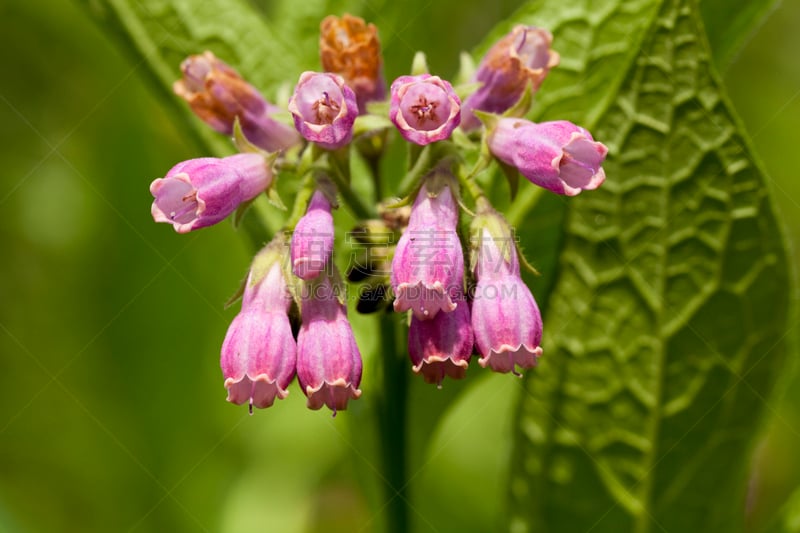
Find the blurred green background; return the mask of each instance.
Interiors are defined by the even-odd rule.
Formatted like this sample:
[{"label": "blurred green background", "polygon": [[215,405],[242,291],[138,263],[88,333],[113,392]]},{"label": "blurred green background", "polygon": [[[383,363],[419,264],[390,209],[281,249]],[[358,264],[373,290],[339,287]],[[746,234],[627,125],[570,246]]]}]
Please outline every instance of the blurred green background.
[{"label": "blurred green background", "polygon": [[[326,412],[307,412],[301,392],[294,386],[288,400],[255,416],[226,403],[218,362],[219,347],[236,309],[222,310],[248,267],[250,250],[228,223],[183,237],[151,221],[148,184],[178,161],[202,155],[146,77],[144,64],[133,64],[74,2],[5,0],[0,6],[0,52],[4,71],[0,79],[0,244],[0,532],[327,531],[371,531],[381,524],[384,500],[377,488],[379,473],[371,454],[370,434],[357,407],[333,420]],[[501,524],[506,460],[510,448],[508,412],[516,396],[503,377],[474,372],[469,393],[454,405],[444,405],[433,388],[415,387],[412,409],[443,410],[446,418],[420,456],[412,458],[412,517],[419,531],[489,531]],[[800,2],[783,2],[747,43],[725,74],[729,93],[765,165],[796,255],[800,241],[800,60]],[[408,18],[409,4],[387,3],[377,11],[366,5],[360,14],[378,25],[383,37],[388,79],[403,73],[416,49],[427,50],[432,71],[448,75],[456,70],[457,50],[473,48],[489,28],[512,12],[517,3],[472,1],[431,3],[422,17]],[[750,523],[755,531],[800,483],[800,384],[788,371],[780,395],[770,400],[771,415],[756,453]],[[366,327],[356,332],[366,343]]]}]

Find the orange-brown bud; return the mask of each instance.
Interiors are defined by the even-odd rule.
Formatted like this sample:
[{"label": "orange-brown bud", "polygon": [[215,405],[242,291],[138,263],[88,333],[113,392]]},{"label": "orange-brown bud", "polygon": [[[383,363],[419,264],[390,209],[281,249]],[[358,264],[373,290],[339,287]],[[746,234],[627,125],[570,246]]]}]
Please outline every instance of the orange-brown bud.
[{"label": "orange-brown bud", "polygon": [[181,65],[183,77],[174,83],[173,90],[177,95],[186,100],[193,112],[202,120],[221,133],[232,135],[235,120],[238,116],[244,134],[250,142],[270,152],[287,148],[299,142],[299,136],[290,126],[278,123],[269,116],[279,109],[265,100],[258,90],[248,83],[231,67],[219,59],[210,50],[201,54],[188,57]]},{"label": "orange-brown bud", "polygon": [[518,25],[508,34],[495,43],[482,60],[473,79],[483,84],[478,90],[467,98],[462,109],[462,129],[468,130],[480,127],[480,122],[473,113],[474,110],[496,113],[502,113],[513,106],[523,94],[528,83],[532,84],[532,91],[537,91],[551,69],[559,64],[559,54],[551,49],[552,35],[547,30],[530,26]]},{"label": "orange-brown bud", "polygon": [[356,94],[359,112],[364,114],[367,102],[385,99],[386,86],[382,71],[382,58],[376,27],[372,24],[366,24],[363,19],[345,13],[342,17],[328,16],[320,24],[320,49],[321,61],[324,71],[341,75]]}]

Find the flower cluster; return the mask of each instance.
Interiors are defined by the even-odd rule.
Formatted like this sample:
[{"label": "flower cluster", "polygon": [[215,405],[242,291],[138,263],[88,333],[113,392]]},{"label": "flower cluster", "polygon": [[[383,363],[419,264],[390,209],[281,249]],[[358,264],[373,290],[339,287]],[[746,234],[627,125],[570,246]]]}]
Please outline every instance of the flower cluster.
[{"label": "flower cluster", "polygon": [[[349,236],[361,249],[352,256],[345,280],[361,284],[356,310],[363,312],[382,310],[408,315],[408,353],[413,371],[439,387],[445,378],[462,379],[474,354],[479,365],[504,374],[534,367],[542,353],[542,319],[535,299],[521,277],[522,260],[511,227],[475,179],[489,167],[488,154],[509,172],[517,172],[540,187],[569,197],[599,187],[606,178],[602,166],[608,150],[585,129],[566,121],[534,123],[523,118],[534,94],[560,59],[551,46],[553,35],[541,28],[518,26],[492,46],[466,85],[454,87],[449,81],[425,71],[424,60],[415,60],[414,72],[397,78],[387,87],[376,27],[354,16],[324,18],[319,36],[322,71],[301,73],[286,106],[270,103],[233,69],[209,52],[190,57],[180,66],[184,76],[173,87],[200,119],[222,134],[233,135],[241,154],[220,158],[199,158],[180,163],[151,184],[153,218],[183,233],[216,224],[264,195],[279,207],[277,181],[293,180],[294,204],[284,226],[254,258],[241,295],[241,311],[232,322],[222,345],[221,365],[229,402],[264,408],[285,397],[295,375],[311,409],[328,406],[335,414],[361,395],[362,358],[347,313],[347,290],[338,270],[334,210],[342,203],[361,221]],[[409,168],[395,180],[383,179],[377,170],[393,128],[409,145]],[[370,163],[374,191],[391,190],[398,197],[365,199],[364,190],[352,188],[355,155]],[[462,191],[468,192],[474,206],[468,209]]]}]

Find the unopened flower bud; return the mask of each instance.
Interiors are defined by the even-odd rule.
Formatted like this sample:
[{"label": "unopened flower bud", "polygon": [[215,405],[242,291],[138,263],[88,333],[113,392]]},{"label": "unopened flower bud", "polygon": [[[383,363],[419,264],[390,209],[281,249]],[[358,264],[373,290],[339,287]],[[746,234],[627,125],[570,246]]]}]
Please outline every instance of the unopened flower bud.
[{"label": "unopened flower bud", "polygon": [[605,179],[605,174],[601,166],[607,154],[607,149],[601,142],[596,142],[588,131],[567,121],[535,123],[521,119],[505,118],[499,120],[489,136],[488,141],[489,148],[493,155],[503,162],[517,168],[523,176],[533,183],[556,193],[571,196],[577,195],[583,190],[593,190],[600,186]]},{"label": "unopened flower bud", "polygon": [[419,145],[426,145],[433,142],[449,138],[453,130],[459,125],[461,118],[461,102],[449,82],[428,74],[415,76],[401,76],[392,83],[391,92],[390,118],[405,139]]},{"label": "unopened flower bud", "polygon": [[238,116],[244,134],[248,141],[269,152],[283,150],[301,141],[297,132],[289,126],[273,120],[270,116],[281,109],[268,103],[256,89],[241,78],[237,72],[207,50],[204,54],[190,56],[180,65],[184,77],[174,83],[173,89],[176,94],[187,101],[196,115],[220,133],[232,135],[235,120]]},{"label": "unopened flower bud", "polygon": [[231,323],[222,346],[221,364],[229,401],[238,405],[248,401],[251,407],[263,408],[271,406],[276,398],[283,399],[288,395],[287,388],[295,374],[296,356],[296,346],[287,314],[291,301],[281,267],[281,254],[283,242],[269,245],[257,255],[247,279],[242,300],[242,310]]},{"label": "unopened flower bud", "polygon": [[346,14],[341,17],[327,16],[320,25],[320,54],[323,71],[339,74],[354,91],[360,115],[366,113],[366,104],[371,101],[385,100],[386,84],[383,76],[381,51],[376,28],[373,24],[366,24],[363,19]]},{"label": "unopened flower bud", "polygon": [[552,35],[547,30],[530,26],[518,25],[494,45],[483,58],[474,77],[475,81],[482,83],[481,87],[465,100],[462,112],[462,129],[469,130],[480,127],[480,122],[472,111],[477,110],[500,114],[512,107],[524,93],[526,86],[530,83],[535,93],[546,77],[550,69],[558,65],[560,55],[551,49]]},{"label": "unopened flower bud", "polygon": [[308,398],[308,407],[315,410],[327,405],[333,412],[346,409],[349,398],[356,399],[362,394],[358,388],[361,379],[362,365],[360,353],[350,324],[346,316],[346,308],[341,302],[329,277],[325,275],[310,283],[304,283],[301,305],[302,322],[297,341],[298,350],[297,373],[301,388]]},{"label": "unopened flower bud", "polygon": [[189,160],[178,164],[171,169],[164,178],[155,179],[150,186],[150,191],[154,198],[151,211],[154,221],[170,223],[178,233],[184,233],[218,223],[235,211],[241,203],[251,200],[268,188],[272,182],[273,176],[272,171],[266,159],[261,154],[250,153],[235,155],[223,158],[202,158]]},{"label": "unopened flower bud", "polygon": [[344,83],[344,79],[337,74],[308,72],[302,73],[288,107],[293,116],[296,129],[307,140],[315,143],[328,150],[335,150],[349,143],[352,138],[354,121],[359,114],[354,91]]},{"label": "unopened flower bud", "polygon": [[293,232],[291,243],[292,270],[300,279],[309,280],[316,277],[324,271],[331,258],[334,244],[334,225],[331,213],[331,205],[325,194],[318,190],[313,195],[309,203],[306,214],[300,219]]}]

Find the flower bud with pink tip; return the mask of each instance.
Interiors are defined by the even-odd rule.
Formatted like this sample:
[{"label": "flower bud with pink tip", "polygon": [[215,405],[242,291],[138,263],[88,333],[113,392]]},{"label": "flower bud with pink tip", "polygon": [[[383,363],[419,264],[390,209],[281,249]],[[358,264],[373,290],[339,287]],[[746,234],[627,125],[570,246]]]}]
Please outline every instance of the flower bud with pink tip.
[{"label": "flower bud with pink tip", "polygon": [[313,194],[305,215],[298,222],[293,233],[291,243],[291,250],[292,270],[295,275],[304,280],[309,280],[316,277],[325,270],[331,259],[334,243],[334,224],[331,212],[332,207],[330,202],[322,191],[318,190]]},{"label": "flower bud with pink tip", "polygon": [[425,180],[412,207],[409,223],[398,242],[392,262],[391,282],[395,297],[394,310],[401,313],[410,309],[418,320],[432,319],[440,312],[449,313],[464,302],[457,303],[463,293],[464,264],[461,243],[456,231],[458,219],[458,209],[451,187],[453,181],[434,177]]},{"label": "flower bud with pink tip", "polygon": [[241,203],[251,200],[264,191],[272,184],[273,176],[271,166],[265,157],[256,153],[247,153],[221,158],[202,158],[185,161],[174,166],[165,177],[154,180],[150,186],[150,192],[155,197],[150,211],[155,221],[170,223],[178,233],[184,233],[218,223],[234,212]]},{"label": "flower bud with pink tip", "polygon": [[315,143],[327,150],[335,150],[349,143],[352,139],[354,122],[359,113],[354,92],[339,75],[330,73],[320,73],[307,71],[301,75],[288,107],[293,116],[296,129],[307,140]]},{"label": "flower bud with pink tip", "polygon": [[530,291],[521,279],[516,247],[512,234],[507,224],[498,213],[491,210],[479,214],[472,222],[473,269],[477,282],[472,299],[472,324],[477,348],[482,357],[478,361],[480,365],[502,373],[515,372],[515,365],[525,369],[533,367],[541,355],[542,320],[538,307]]},{"label": "flower bud with pink tip", "polygon": [[300,142],[299,134],[290,126],[279,122],[270,117],[281,109],[266,101],[262,95],[233,69],[207,50],[204,54],[190,56],[181,64],[182,78],[174,83],[173,88],[174,92],[186,101],[197,116],[217,131],[229,135],[233,134],[234,122],[238,116],[243,133],[249,142],[269,152],[283,150]]},{"label": "flower bud with pink tip", "polygon": [[432,320],[421,320],[412,315],[408,340],[408,348],[414,372],[421,374],[427,383],[434,383],[440,386],[444,378],[463,379],[473,350],[473,333],[470,321],[469,307],[461,300],[453,312],[437,314]]},{"label": "flower bud with pink tip", "polygon": [[518,25],[513,30],[498,41],[486,54],[482,60],[474,77],[474,81],[481,82],[481,87],[466,99],[462,111],[462,129],[467,130],[478,128],[481,124],[472,111],[476,110],[500,114],[512,107],[524,93],[526,86],[530,83],[535,93],[546,77],[550,69],[558,65],[560,56],[550,48],[552,36],[549,31],[531,26]]},{"label": "flower bud with pink tip", "polygon": [[453,130],[459,125],[461,118],[461,102],[449,82],[428,74],[415,76],[401,76],[394,81],[391,86],[390,118],[405,139],[410,142],[420,145],[426,145],[433,142],[449,138]]},{"label": "flower bud with pink tip", "polygon": [[281,265],[285,247],[282,238],[277,238],[256,256],[247,279],[242,300],[242,310],[234,319],[229,328],[222,346],[220,363],[228,392],[227,400],[238,405],[249,402],[251,411],[253,406],[263,408],[271,406],[276,398],[283,399],[288,395],[287,387],[295,375],[296,357],[296,347],[287,313],[292,300],[287,288]]},{"label": "flower bud with pink tip", "polygon": [[340,410],[345,410],[349,399],[358,399],[362,393],[358,388],[361,379],[362,365],[360,353],[350,324],[346,315],[346,308],[339,298],[341,290],[338,284],[334,285],[328,275],[324,275],[303,284],[301,299],[301,314],[302,322],[297,341],[298,350],[297,373],[301,388],[308,398],[307,406],[315,411],[325,405],[335,413]]},{"label": "flower bud with pink tip", "polygon": [[601,142],[596,142],[588,131],[568,121],[559,121],[536,123],[521,119],[503,118],[498,120],[489,133],[488,144],[491,153],[501,161],[518,169],[522,175],[535,184],[559,194],[574,196],[585,190],[594,190],[605,181],[605,173],[601,166],[609,150]]}]

